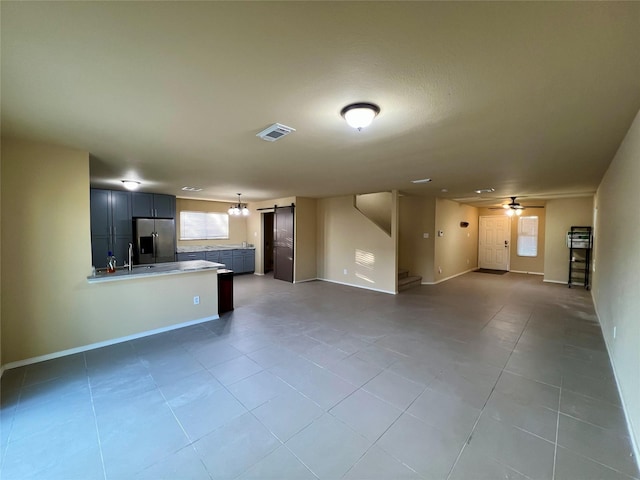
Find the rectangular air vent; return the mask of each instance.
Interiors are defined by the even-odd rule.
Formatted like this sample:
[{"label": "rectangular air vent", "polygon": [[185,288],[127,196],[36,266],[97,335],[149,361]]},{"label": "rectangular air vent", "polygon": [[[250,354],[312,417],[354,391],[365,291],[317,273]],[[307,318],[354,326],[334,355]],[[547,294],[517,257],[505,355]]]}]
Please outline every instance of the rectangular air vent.
[{"label": "rectangular air vent", "polygon": [[264,130],[255,135],[266,141],[273,142],[295,131],[296,130],[292,128],[278,123],[275,123]]}]

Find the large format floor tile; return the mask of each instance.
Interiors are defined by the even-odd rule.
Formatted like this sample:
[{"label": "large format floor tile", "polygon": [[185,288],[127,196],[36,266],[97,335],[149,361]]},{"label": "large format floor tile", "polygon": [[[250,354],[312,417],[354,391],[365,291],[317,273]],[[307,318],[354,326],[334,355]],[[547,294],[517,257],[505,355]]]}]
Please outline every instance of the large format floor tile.
[{"label": "large format floor tile", "polygon": [[471,273],[437,285],[417,287],[395,296],[322,282],[290,284],[265,277],[246,275],[234,277],[236,308],[219,319],[4,372],[0,392],[0,478],[12,480],[233,479],[395,479],[460,480],[479,479],[628,480],[640,477],[612,369],[588,292],[543,283],[539,277],[514,274],[500,276]]}]

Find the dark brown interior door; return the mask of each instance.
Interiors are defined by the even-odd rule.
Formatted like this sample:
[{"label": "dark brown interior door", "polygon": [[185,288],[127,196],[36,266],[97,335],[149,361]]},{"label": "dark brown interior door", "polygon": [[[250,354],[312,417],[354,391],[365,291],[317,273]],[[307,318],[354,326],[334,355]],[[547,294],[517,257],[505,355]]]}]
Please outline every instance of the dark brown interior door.
[{"label": "dark brown interior door", "polygon": [[294,245],[294,205],[286,207],[275,207],[274,212],[274,278],[293,283]]},{"label": "dark brown interior door", "polygon": [[266,212],[262,214],[263,218],[263,222],[264,242],[263,246],[264,258],[264,272],[265,274],[274,270],[274,247],[273,243],[274,239],[274,212]]}]

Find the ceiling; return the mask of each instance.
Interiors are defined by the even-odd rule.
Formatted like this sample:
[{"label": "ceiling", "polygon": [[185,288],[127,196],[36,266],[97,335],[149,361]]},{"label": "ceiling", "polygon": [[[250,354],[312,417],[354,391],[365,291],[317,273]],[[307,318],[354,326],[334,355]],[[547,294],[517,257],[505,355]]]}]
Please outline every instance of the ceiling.
[{"label": "ceiling", "polygon": [[[256,201],[296,195],[320,197],[397,189],[406,194],[433,195],[479,204],[474,189],[493,187],[490,199],[515,195],[533,200],[593,194],[640,106],[640,2],[43,2],[2,2],[1,7],[2,136],[31,139],[90,151],[92,185],[120,189],[122,178],[141,180],[143,190],[188,197],[234,201],[240,191],[244,200]],[[377,103],[382,111],[370,127],[359,132],[348,127],[339,112],[346,104],[365,101]],[[255,134],[277,121],[297,131],[272,144],[257,138]],[[204,188],[200,193],[182,192],[183,185]],[[432,177],[430,184],[414,185],[410,180]]]}]

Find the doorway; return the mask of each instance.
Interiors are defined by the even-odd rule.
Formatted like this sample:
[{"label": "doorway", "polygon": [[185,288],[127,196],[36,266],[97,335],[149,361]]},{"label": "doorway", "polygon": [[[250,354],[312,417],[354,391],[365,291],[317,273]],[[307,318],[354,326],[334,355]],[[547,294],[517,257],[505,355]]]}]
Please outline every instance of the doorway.
[{"label": "doorway", "polygon": [[274,278],[293,283],[294,277],[294,205],[274,208],[274,213],[273,222],[274,226],[273,231],[273,258]]},{"label": "doorway", "polygon": [[478,267],[486,269],[509,271],[510,249],[510,236],[511,218],[505,215],[498,216],[481,216],[479,224],[479,238]]},{"label": "doorway", "polygon": [[262,212],[263,234],[263,271],[265,274],[273,271],[274,265],[273,258],[274,260],[274,213],[272,212]]}]

